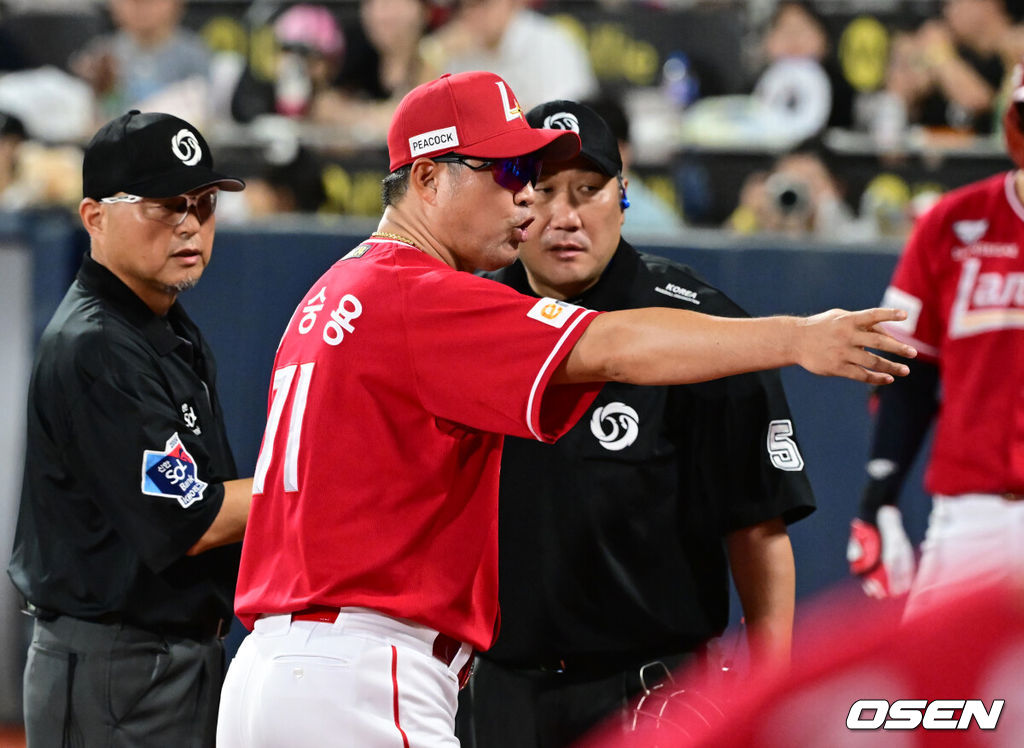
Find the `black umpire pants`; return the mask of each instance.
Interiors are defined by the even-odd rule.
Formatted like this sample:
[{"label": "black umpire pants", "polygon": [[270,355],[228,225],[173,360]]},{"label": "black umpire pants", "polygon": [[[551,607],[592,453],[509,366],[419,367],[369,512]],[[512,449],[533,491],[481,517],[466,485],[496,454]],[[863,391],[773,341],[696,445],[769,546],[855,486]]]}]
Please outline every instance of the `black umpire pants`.
[{"label": "black umpire pants", "polygon": [[632,729],[633,715],[632,708],[646,686],[652,687],[663,679],[667,670],[675,670],[692,658],[693,654],[661,658],[666,668],[653,667],[645,669],[645,679],[641,683],[640,670],[646,662],[615,671],[574,670],[570,667],[563,672],[546,669],[513,669],[504,667],[479,656],[469,685],[460,692],[457,720],[457,734],[463,748],[567,748],[607,718],[607,727],[627,733]]},{"label": "black umpire pants", "polygon": [[130,748],[214,748],[217,712],[225,669],[223,646],[217,635],[202,641],[157,634],[122,623],[100,624],[63,616],[50,620],[36,619],[24,676],[24,714],[28,748]]}]

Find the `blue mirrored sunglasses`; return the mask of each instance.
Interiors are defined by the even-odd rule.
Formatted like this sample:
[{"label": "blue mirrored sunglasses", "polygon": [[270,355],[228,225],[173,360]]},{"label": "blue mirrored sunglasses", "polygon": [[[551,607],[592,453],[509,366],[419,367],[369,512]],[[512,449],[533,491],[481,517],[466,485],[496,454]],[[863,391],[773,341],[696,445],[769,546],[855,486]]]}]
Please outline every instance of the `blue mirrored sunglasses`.
[{"label": "blue mirrored sunglasses", "polygon": [[[535,156],[529,155],[510,158],[490,159],[481,159],[474,157],[451,153],[433,158],[435,162],[459,163],[474,171],[490,169],[495,182],[502,187],[516,193],[522,190],[528,184],[535,185],[539,179],[542,167],[542,159]],[[475,165],[467,162],[467,159],[481,162]]]}]

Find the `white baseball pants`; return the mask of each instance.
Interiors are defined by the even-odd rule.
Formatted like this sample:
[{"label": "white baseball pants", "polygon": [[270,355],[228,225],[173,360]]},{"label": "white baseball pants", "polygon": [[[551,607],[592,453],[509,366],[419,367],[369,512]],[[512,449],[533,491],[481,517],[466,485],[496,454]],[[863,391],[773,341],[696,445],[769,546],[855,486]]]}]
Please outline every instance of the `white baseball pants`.
[{"label": "white baseball pants", "polygon": [[966,494],[954,497],[935,495],[919,567],[911,587],[904,615],[906,619],[923,612],[934,603],[957,593],[992,585],[1024,582],[1024,500],[1010,501],[993,494]]},{"label": "white baseball pants", "polygon": [[460,745],[454,734],[459,671],[469,658],[472,649],[465,644],[448,667],[431,653],[437,631],[365,609],[344,608],[334,623],[292,620],[290,615],[273,615],[257,619],[253,633],[244,640],[230,666],[222,692],[217,733],[218,748],[281,748],[285,746],[338,746],[366,748],[456,748]]}]

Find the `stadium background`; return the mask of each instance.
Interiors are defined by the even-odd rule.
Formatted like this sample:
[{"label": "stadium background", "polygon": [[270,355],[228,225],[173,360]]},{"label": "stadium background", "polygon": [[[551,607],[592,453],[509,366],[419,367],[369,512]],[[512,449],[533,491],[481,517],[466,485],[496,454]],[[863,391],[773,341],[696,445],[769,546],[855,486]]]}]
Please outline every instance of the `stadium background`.
[{"label": "stadium background", "polygon": [[[328,198],[320,215],[282,219],[247,227],[219,225],[213,262],[202,284],[182,300],[208,336],[217,354],[228,425],[240,469],[252,472],[262,431],[270,369],[278,337],[298,299],[321,272],[374,227],[379,207],[379,182],[387,166],[385,148],[331,137],[330,159],[322,174]],[[771,164],[778,154],[770,149],[671,145],[666,149],[639,148],[636,172],[681,210],[695,228],[678,237],[646,237],[627,230],[637,247],[689,263],[756,314],[811,313],[835,306],[857,308],[877,304],[899,254],[898,239],[859,245],[835,245],[758,237],[739,239],[703,227],[719,225],[734,207],[739,187],[748,174]],[[643,3],[604,4],[561,1],[543,4],[542,11],[559,17],[582,38],[603,87],[616,92],[657,86],[663,61],[673,52],[684,48],[700,74],[703,95],[746,91],[751,79],[745,63],[758,28],[752,8],[772,3],[713,2],[682,7]],[[43,210],[0,215],[0,495],[0,563],[6,568],[20,488],[25,392],[33,345],[75,272],[87,239],[67,211]],[[792,367],[783,373],[807,467],[820,507],[815,515],[791,529],[797,566],[797,603],[850,583],[846,573],[845,540],[862,481],[869,431],[868,390],[857,383],[818,379]],[[881,177],[909,195],[925,184],[949,189],[1010,166],[997,140],[954,141],[939,147],[912,148],[897,161],[876,152],[869,142],[850,134],[827,133],[824,142],[829,166],[845,186],[847,202],[857,205],[864,190]],[[940,1],[830,0],[816,4],[826,19],[845,76],[860,91],[881,86],[889,31],[939,14]],[[265,21],[280,5],[229,0],[192,0],[184,25],[201,31],[213,48],[243,53],[255,68],[266,63],[270,30]],[[33,65],[66,65],[68,53],[104,28],[95,17],[42,9],[3,14],[4,27],[20,38],[47,41],[29,45]],[[0,724],[20,720],[20,684],[27,626],[11,584],[0,582]],[[221,122],[208,128],[220,164],[229,172],[250,167],[261,158],[265,144],[247,129]],[[921,539],[928,504],[920,488],[920,464],[910,479],[906,524],[913,540]],[[355,2],[325,2],[343,19],[355,14]],[[312,127],[301,132],[305,143],[322,146],[326,134]]]}]

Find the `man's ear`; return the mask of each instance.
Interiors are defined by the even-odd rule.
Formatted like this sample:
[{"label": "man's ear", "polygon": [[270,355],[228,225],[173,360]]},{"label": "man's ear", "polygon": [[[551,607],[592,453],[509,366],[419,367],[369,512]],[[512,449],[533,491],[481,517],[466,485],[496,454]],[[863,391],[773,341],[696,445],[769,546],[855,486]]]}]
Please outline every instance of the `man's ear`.
[{"label": "man's ear", "polygon": [[414,161],[411,168],[409,180],[409,189],[414,191],[422,201],[431,205],[436,204],[441,173],[444,169],[443,165],[426,158],[420,158]]},{"label": "man's ear", "polygon": [[80,202],[79,209],[80,218],[84,227],[90,236],[94,236],[98,233],[102,233],[105,227],[105,212],[102,205],[92,198],[85,198]]},{"label": "man's ear", "polygon": [[620,197],[620,229],[624,224],[626,215],[625,210],[631,206],[627,196],[627,190],[629,182],[628,178],[621,176],[618,177]]}]

